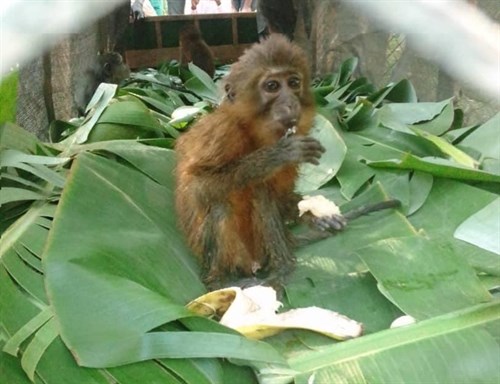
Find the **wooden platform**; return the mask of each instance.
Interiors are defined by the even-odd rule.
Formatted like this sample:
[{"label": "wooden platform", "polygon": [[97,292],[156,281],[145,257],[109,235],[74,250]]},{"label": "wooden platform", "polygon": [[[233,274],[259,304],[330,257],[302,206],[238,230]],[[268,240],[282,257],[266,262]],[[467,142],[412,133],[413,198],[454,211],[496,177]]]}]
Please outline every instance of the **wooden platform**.
[{"label": "wooden platform", "polygon": [[164,62],[179,58],[179,30],[187,23],[195,23],[199,27],[204,38],[213,51],[217,63],[225,64],[234,62],[249,46],[258,41],[258,37],[255,13],[230,13],[226,14],[203,14],[153,17],[147,18],[142,21],[131,24],[127,32],[127,48],[125,52],[125,60],[132,69],[147,67],[154,67]]}]

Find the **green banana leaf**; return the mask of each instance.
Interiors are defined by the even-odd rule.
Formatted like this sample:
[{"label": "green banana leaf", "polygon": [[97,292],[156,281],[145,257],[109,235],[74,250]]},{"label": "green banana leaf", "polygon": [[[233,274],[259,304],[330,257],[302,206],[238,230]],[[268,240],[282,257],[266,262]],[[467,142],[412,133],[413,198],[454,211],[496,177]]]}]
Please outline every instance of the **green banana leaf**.
[{"label": "green banana leaf", "polygon": [[[207,100],[197,105],[208,112],[218,100],[216,85],[191,68],[191,74],[171,75],[179,69],[175,66],[139,73],[114,98],[115,90],[105,86],[97,93],[88,116],[61,143],[42,144],[14,124],[0,127],[1,170],[0,309],[0,378],[9,383],[245,383],[261,383],[476,382],[500,382],[498,366],[500,306],[496,289],[500,283],[500,264],[494,241],[500,234],[494,218],[498,210],[497,131],[498,115],[485,124],[461,130],[456,127],[455,111],[450,100],[434,103],[417,103],[413,86],[406,80],[377,90],[365,79],[352,79],[358,60],[350,59],[336,72],[315,83],[314,93],[321,108],[315,133],[328,149],[319,167],[301,168],[300,191],[323,194],[339,203],[342,212],[392,197],[401,200],[401,209],[375,212],[352,221],[343,232],[297,250],[298,266],[287,282],[282,299],[285,309],[317,305],[348,316],[364,324],[364,336],[343,343],[308,331],[290,330],[263,341],[251,341],[211,320],[191,315],[183,305],[206,291],[198,277],[199,267],[176,227],[173,200],[175,153],[167,149],[193,118],[180,127],[169,125],[173,109]],[[412,315],[417,323],[398,329],[388,329],[393,321],[403,315]],[[126,126],[155,134],[151,137],[125,131],[115,129]],[[100,127],[109,138],[92,138]]]},{"label": "green banana leaf", "polygon": [[415,383],[425,382],[432,383],[454,383],[497,382],[499,377],[498,368],[498,357],[500,350],[497,339],[498,333],[493,330],[500,325],[498,314],[500,307],[500,302],[495,301],[433,318],[411,326],[383,331],[341,344],[326,347],[319,351],[309,351],[298,354],[289,360],[292,368],[301,373],[295,377],[295,382],[300,383],[316,382],[321,383],[338,383],[402,382]]}]

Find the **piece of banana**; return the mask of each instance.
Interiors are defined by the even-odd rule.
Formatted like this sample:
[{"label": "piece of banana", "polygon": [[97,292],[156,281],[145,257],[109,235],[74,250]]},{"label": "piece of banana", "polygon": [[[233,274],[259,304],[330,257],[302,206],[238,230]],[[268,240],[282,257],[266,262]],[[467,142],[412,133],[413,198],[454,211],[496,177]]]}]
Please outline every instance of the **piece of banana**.
[{"label": "piece of banana", "polygon": [[249,338],[260,339],[274,335],[286,329],[304,329],[314,331],[339,340],[343,340],[361,336],[363,328],[362,324],[336,312],[317,307],[300,308],[277,314],[276,312],[282,304],[276,298],[276,292],[272,287],[254,286],[243,290],[238,287],[234,287],[222,289],[208,293],[188,303],[187,308],[193,312],[203,316],[214,317],[222,324],[236,330]]}]

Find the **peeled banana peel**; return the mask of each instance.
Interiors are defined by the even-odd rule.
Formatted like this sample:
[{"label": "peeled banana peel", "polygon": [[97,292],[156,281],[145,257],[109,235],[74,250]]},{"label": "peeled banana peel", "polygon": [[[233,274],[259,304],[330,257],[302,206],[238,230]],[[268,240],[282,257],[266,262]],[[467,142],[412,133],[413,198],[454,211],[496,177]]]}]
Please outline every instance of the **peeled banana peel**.
[{"label": "peeled banana peel", "polygon": [[245,289],[234,287],[226,288],[210,292],[190,302],[186,307],[191,311],[202,316],[214,318],[224,325],[234,329],[250,339],[262,339],[276,334],[286,329],[304,329],[314,331],[339,340],[343,340],[357,337],[362,334],[362,324],[336,312],[317,307],[298,308],[281,313],[276,312],[283,305],[276,299],[276,292],[272,287],[255,286]]}]

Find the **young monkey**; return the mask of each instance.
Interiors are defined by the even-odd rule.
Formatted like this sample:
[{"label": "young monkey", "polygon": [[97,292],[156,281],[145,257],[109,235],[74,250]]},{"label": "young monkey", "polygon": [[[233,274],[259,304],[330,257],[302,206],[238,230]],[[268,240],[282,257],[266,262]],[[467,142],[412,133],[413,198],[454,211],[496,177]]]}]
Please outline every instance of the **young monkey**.
[{"label": "young monkey", "polygon": [[[280,35],[271,35],[268,39],[246,51],[233,66],[225,82],[226,98],[215,112],[203,117],[186,133],[179,138],[176,145],[178,159],[176,171],[176,210],[180,227],[185,234],[189,245],[201,261],[203,282],[211,289],[218,288],[241,278],[264,277],[264,283],[279,284],[292,271],[295,264],[293,249],[297,243],[285,224],[298,219],[297,203],[302,199],[294,190],[298,165],[305,162],[317,164],[325,148],[315,139],[308,136],[315,114],[313,98],[310,88],[310,77],[306,55],[299,47]],[[339,213],[313,220],[321,229],[316,239],[325,237],[329,230],[339,230],[345,226],[346,220]]]}]

